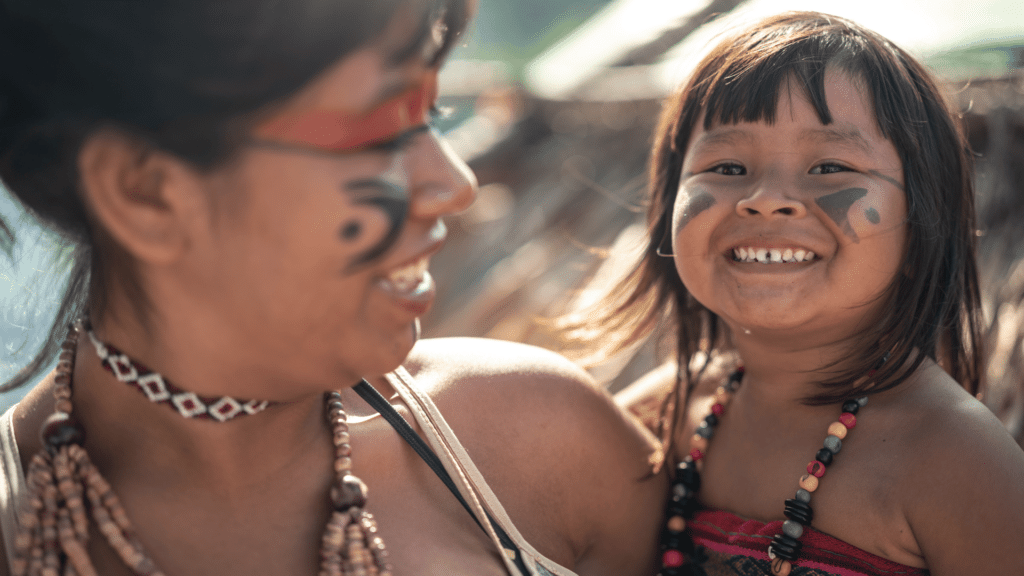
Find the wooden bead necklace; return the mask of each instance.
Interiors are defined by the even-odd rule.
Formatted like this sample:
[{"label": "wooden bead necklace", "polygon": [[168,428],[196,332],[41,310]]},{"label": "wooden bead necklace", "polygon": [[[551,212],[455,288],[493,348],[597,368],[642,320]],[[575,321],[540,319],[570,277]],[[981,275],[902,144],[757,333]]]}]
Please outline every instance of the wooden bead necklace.
[{"label": "wooden bead necklace", "polygon": [[[41,431],[43,449],[33,456],[27,473],[28,499],[18,516],[19,530],[15,540],[15,554],[12,563],[14,576],[48,576],[67,575],[93,576],[97,574],[88,555],[89,517],[127,567],[136,575],[159,576],[163,574],[145,552],[121,503],[109,484],[92,464],[84,448],[85,431],[72,415],[72,376],[79,337],[87,328],[80,322],[72,326],[59,356],[55,379],[55,412],[45,422]],[[364,509],[367,491],[365,484],[351,473],[351,447],[346,414],[338,391],[325,394],[325,414],[332,431],[335,478],[330,491],[332,513],[322,537],[319,576],[391,576],[385,545],[379,536],[373,516]],[[127,363],[125,369],[138,371],[140,366],[121,354],[119,360]]]},{"label": "wooden bead necklace", "polygon": [[[711,438],[730,400],[742,381],[744,370],[741,365],[716,391],[711,411],[696,429],[690,443],[690,453],[676,467],[667,508],[667,522],[661,536],[661,565],[660,576],[696,576],[705,574],[701,565],[707,558],[686,532],[687,524],[698,508],[697,495],[701,486],[700,470]],[[829,426],[824,444],[807,467],[807,473],[802,476],[794,498],[786,500],[784,512],[787,520],[783,522],[781,533],[775,535],[767,550],[773,575],[788,576],[792,569],[792,562],[798,557],[802,545],[799,539],[813,520],[813,511],[810,505],[811,498],[826,470],[840,450],[848,431],[856,426],[856,412],[867,403],[867,396],[858,399],[844,401],[840,418]]]}]

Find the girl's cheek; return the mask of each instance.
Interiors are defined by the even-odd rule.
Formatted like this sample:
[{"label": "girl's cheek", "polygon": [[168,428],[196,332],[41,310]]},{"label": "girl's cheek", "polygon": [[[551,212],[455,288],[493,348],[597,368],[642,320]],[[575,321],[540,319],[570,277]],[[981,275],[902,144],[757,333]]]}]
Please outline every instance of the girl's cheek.
[{"label": "girl's cheek", "polygon": [[676,236],[685,230],[690,223],[704,212],[717,204],[717,199],[711,192],[702,187],[688,187],[679,189],[676,199],[673,216],[673,231]]}]

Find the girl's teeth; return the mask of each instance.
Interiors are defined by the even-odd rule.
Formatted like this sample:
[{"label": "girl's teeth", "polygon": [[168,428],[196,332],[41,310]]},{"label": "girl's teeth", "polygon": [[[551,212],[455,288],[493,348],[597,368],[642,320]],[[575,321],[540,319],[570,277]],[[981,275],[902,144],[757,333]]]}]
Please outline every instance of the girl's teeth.
[{"label": "girl's teeth", "polygon": [[733,255],[734,260],[741,262],[780,263],[788,263],[810,261],[815,260],[815,253],[801,249],[794,250],[790,248],[782,249],[774,249],[746,247],[734,248]]}]

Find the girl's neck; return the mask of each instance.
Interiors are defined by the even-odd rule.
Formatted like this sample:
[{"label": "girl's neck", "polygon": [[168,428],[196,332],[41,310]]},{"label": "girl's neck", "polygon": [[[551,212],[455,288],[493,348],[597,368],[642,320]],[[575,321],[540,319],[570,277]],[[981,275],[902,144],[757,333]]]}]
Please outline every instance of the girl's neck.
[{"label": "girl's neck", "polygon": [[745,368],[743,384],[744,395],[756,404],[772,410],[781,411],[808,409],[804,401],[820,392],[819,383],[835,374],[836,368],[825,368],[847,355],[846,347],[834,344],[818,344],[808,345],[742,334],[733,336],[733,343]]}]

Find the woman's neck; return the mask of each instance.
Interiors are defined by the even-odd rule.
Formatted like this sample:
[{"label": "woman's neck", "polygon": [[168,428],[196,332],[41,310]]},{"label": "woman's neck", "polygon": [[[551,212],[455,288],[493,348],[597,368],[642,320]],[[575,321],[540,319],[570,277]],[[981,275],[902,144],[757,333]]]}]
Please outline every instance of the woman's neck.
[{"label": "woman's neck", "polygon": [[[176,474],[182,481],[197,481],[220,486],[225,490],[279,474],[295,463],[294,459],[321,452],[330,458],[329,432],[324,420],[324,402],[322,393],[311,393],[275,405],[257,414],[242,416],[228,422],[184,417],[170,406],[152,402],[138,389],[120,381],[102,365],[89,338],[84,336],[79,340],[72,383],[73,414],[84,426],[87,436],[87,448],[95,463],[115,479],[119,470],[136,474],[146,470],[164,481],[173,481]],[[191,389],[187,378],[175,381],[180,388]],[[198,368],[192,367],[179,373],[186,374]]]}]

